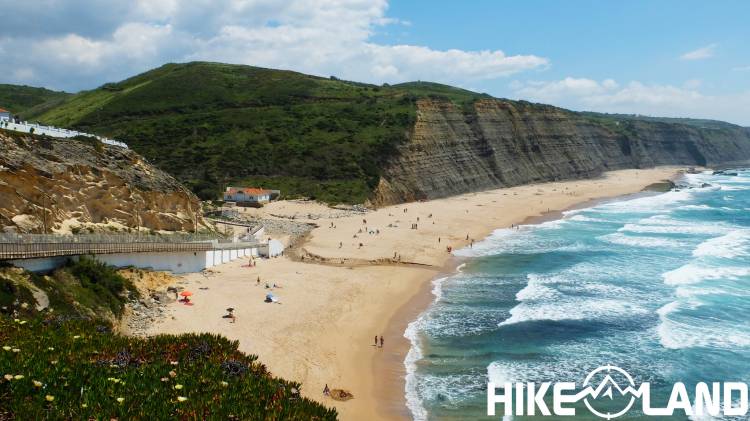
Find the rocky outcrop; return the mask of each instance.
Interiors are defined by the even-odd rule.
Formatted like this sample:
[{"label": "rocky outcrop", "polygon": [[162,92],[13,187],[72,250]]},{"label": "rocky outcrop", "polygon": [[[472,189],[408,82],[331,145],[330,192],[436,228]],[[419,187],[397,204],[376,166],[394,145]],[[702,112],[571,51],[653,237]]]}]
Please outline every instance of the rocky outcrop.
[{"label": "rocky outcrop", "polygon": [[739,127],[715,128],[702,128],[681,124],[633,120],[613,121],[608,125],[569,111],[550,106],[495,99],[481,99],[468,106],[461,107],[447,100],[423,99],[417,102],[417,120],[408,141],[401,145],[397,154],[386,166],[371,201],[376,206],[449,196],[474,191],[545,181],[591,177],[608,170],[628,168],[641,168],[670,164],[693,165],[718,165],[750,159],[750,134],[747,129]]},{"label": "rocky outcrop", "polygon": [[104,145],[95,141],[87,142],[20,135],[12,132],[0,131],[0,229],[7,231],[39,233],[59,233],[148,229],[156,231],[193,231],[197,222],[199,229],[204,223],[200,213],[200,203],[197,197],[181,185],[172,177],[151,165],[136,153],[126,149]]}]

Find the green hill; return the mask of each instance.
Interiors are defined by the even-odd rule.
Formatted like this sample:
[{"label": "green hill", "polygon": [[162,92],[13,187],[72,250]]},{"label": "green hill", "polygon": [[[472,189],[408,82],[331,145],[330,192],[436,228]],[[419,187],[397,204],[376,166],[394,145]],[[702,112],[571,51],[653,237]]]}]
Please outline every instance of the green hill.
[{"label": "green hill", "polygon": [[455,101],[468,100],[480,94],[438,84],[416,83],[393,86],[379,86],[311,76],[294,72],[216,63],[195,62],[184,64],[168,64],[126,80],[74,95],[55,107],[30,110],[23,116],[49,124],[80,129],[117,138],[188,185],[204,199],[217,197],[227,183],[240,183],[280,189],[286,196],[303,195],[330,202],[364,202],[378,181],[383,164],[394,152],[397,145],[404,141],[415,120],[415,98],[428,94],[448,97]]},{"label": "green hill", "polygon": [[[544,180],[588,176],[607,169],[683,163],[721,162],[744,157],[730,152],[728,147],[744,148],[747,129],[713,120],[659,118],[616,114],[576,113],[548,105],[506,100],[486,101],[480,110],[472,104],[492,96],[432,82],[414,82],[381,86],[306,75],[296,72],[216,63],[196,62],[166,65],[125,80],[38,105],[22,113],[24,118],[107,136],[127,142],[131,148],[177,178],[204,199],[218,198],[226,184],[242,184],[281,190],[284,197],[305,196],[328,202],[361,203],[370,198],[381,204]],[[421,112],[429,123],[416,128],[417,99],[436,99]],[[427,139],[441,139],[441,145],[407,144],[412,133]],[[560,159],[560,141],[569,147],[567,159]],[[435,174],[449,167],[450,178],[435,179]],[[589,138],[601,143],[602,150],[591,149]],[[423,190],[414,190],[428,180]]]},{"label": "green hill", "polygon": [[50,106],[54,106],[70,96],[70,93],[54,91],[43,88],[16,85],[0,84],[0,107],[8,110],[14,113],[21,113],[26,111],[33,107],[46,103]]}]

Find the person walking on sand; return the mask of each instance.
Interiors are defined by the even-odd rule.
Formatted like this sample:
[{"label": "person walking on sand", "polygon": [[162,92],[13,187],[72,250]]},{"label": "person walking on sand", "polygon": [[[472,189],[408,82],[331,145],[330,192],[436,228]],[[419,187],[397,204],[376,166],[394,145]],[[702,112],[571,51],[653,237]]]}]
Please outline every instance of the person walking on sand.
[{"label": "person walking on sand", "polygon": [[260,276],[258,276],[256,282],[256,286],[259,286],[261,281]]},{"label": "person walking on sand", "polygon": [[380,339],[380,348],[383,348],[384,340],[383,336],[381,334]]},{"label": "person walking on sand", "polygon": [[323,395],[326,396],[330,396],[330,390],[327,384],[325,384],[325,386],[323,390]]},{"label": "person walking on sand", "polygon": [[378,335],[375,335],[374,340],[374,346],[376,346],[377,348],[378,342]]}]

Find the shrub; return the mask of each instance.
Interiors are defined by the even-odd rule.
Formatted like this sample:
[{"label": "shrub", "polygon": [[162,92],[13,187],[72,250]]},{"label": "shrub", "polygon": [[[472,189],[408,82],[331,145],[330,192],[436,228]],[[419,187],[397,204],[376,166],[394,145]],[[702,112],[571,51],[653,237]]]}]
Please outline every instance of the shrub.
[{"label": "shrub", "polygon": [[10,380],[0,376],[0,419],[36,419],[211,420],[336,420],[336,411],[300,396],[300,384],[273,377],[255,357],[238,351],[238,342],[210,334],[162,335],[146,339],[121,336],[111,333],[111,327],[101,322],[65,317],[40,317],[16,322],[10,317],[0,315],[0,345],[8,347],[7,351],[0,347],[0,373],[11,375]]}]

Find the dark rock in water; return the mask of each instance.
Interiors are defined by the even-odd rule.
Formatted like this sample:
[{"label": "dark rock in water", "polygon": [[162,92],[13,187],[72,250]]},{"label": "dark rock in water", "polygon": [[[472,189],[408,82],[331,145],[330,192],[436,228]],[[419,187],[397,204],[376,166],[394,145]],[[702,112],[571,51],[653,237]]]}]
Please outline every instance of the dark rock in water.
[{"label": "dark rock in water", "polygon": [[724,171],[722,170],[716,170],[718,171],[713,171],[712,175],[719,175],[724,174]]},{"label": "dark rock in water", "polygon": [[705,188],[713,186],[712,185],[708,183],[702,183],[701,186],[701,188]]},{"label": "dark rock in water", "polygon": [[644,188],[645,191],[666,192],[677,188],[676,184],[670,180],[665,180],[660,182],[654,183]]},{"label": "dark rock in water", "polygon": [[734,172],[728,173],[730,172],[725,172],[724,175],[731,176],[738,176],[738,173]]}]

